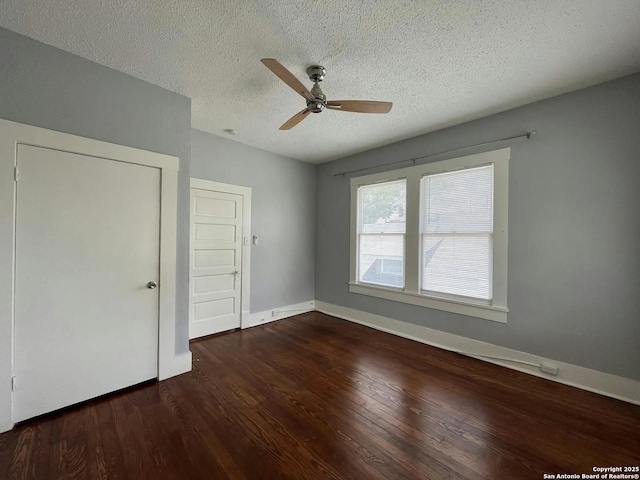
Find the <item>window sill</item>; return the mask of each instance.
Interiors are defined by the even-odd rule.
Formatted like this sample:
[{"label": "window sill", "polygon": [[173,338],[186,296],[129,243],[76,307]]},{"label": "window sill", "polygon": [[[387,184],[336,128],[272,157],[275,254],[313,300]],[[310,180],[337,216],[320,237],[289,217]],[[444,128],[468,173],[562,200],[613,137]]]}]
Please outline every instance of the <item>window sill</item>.
[{"label": "window sill", "polygon": [[368,285],[350,282],[349,285],[349,291],[353,293],[372,296],[398,302],[410,304],[428,308],[446,311],[462,315],[469,316],[502,323],[507,323],[507,318],[508,308],[502,307],[470,303],[459,301],[428,296],[420,294],[403,291],[399,289],[388,288],[372,285]]}]

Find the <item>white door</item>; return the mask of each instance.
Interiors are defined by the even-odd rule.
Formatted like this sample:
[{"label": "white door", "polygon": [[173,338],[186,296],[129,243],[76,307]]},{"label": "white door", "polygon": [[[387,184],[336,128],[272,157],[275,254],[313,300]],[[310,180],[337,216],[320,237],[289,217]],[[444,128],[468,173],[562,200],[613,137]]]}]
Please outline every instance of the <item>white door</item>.
[{"label": "white door", "polygon": [[240,327],[241,301],[241,267],[243,212],[243,199],[241,195],[191,188],[191,221],[190,338],[195,338]]},{"label": "white door", "polygon": [[15,339],[14,373],[16,382],[14,396],[14,421],[17,422],[157,377],[158,319],[158,289],[148,289],[148,282],[158,281],[159,259],[160,169],[19,144],[17,156],[18,170],[16,214]]}]

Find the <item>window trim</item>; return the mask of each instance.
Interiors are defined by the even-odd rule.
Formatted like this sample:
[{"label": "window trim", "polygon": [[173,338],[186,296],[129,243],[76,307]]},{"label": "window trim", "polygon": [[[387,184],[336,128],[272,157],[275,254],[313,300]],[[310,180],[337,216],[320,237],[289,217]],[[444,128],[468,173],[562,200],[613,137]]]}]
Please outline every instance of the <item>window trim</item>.
[{"label": "window trim", "polygon": [[[349,289],[351,293],[367,295],[376,297],[503,323],[507,323],[507,273],[508,207],[508,175],[510,155],[510,148],[460,157],[369,175],[351,178],[350,215],[350,266]],[[477,167],[489,164],[494,164],[494,207],[493,240],[493,297],[491,302],[449,298],[432,294],[426,294],[420,290],[420,180],[426,175]],[[358,281],[358,236],[357,232],[358,210],[358,187],[377,183],[388,182],[406,178],[407,188],[405,244],[405,288],[386,287]]]}]

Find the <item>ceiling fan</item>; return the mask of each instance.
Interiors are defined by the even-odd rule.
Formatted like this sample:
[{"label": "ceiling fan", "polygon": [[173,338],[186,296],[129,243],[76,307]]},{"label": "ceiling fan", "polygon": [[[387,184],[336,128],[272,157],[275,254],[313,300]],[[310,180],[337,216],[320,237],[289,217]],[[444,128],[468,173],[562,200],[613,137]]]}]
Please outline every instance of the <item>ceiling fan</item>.
[{"label": "ceiling fan", "polygon": [[307,117],[309,113],[321,113],[325,108],[333,110],[364,113],[388,113],[391,109],[393,104],[389,102],[354,100],[335,100],[327,101],[326,97],[320,88],[318,83],[323,80],[326,73],[325,68],[319,65],[310,66],[307,71],[310,80],[314,82],[313,88],[309,91],[294,75],[275,59],[266,58],[260,61],[284,82],[299,94],[306,99],[307,108],[297,113],[281,126],[279,130],[289,130],[298,124]]}]

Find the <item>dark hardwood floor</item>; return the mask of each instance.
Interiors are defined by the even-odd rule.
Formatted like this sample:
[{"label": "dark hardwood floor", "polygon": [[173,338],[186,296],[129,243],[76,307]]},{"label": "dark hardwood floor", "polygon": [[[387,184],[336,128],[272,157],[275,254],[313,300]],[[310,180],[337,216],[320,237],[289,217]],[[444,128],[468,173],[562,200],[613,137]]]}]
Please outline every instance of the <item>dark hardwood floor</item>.
[{"label": "dark hardwood floor", "polygon": [[594,466],[640,466],[640,407],[600,396],[413,342],[318,313],[310,313],[251,329],[215,336],[191,343],[195,367],[192,372],[160,383],[147,384],[28,422],[0,436],[0,479],[177,479],[310,479],[542,479],[544,473],[591,474]]}]

